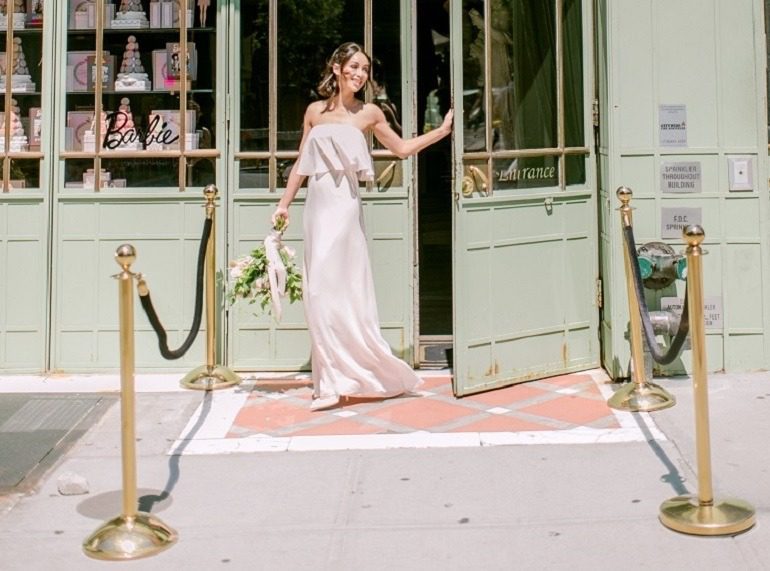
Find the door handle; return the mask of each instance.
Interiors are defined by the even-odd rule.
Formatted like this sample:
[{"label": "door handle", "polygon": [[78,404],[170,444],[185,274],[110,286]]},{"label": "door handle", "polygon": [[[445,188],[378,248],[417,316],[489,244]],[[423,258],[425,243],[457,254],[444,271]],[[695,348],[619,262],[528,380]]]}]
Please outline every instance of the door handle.
[{"label": "door handle", "polygon": [[462,185],[462,193],[464,197],[471,197],[475,191],[476,192],[489,196],[490,192],[487,175],[483,171],[474,165],[467,167],[466,174],[463,178]]},{"label": "door handle", "polygon": [[396,165],[396,161],[391,161],[383,170],[380,174],[376,179],[375,183],[377,187],[378,191],[384,186],[386,182],[388,182],[392,179],[395,172]]}]

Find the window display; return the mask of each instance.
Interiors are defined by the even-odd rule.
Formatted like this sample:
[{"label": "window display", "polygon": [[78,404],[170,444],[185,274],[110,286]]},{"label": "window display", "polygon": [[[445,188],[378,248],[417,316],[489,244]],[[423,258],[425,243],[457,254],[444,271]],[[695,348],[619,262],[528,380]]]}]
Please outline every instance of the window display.
[{"label": "window display", "polygon": [[[215,146],[216,11],[209,0],[116,0],[99,5],[91,0],[69,0],[66,67],[66,120],[61,143],[65,160],[65,188],[118,188],[198,187],[214,182],[214,160],[218,155]],[[100,49],[103,55],[101,73],[96,62]],[[120,159],[110,157],[119,154]]]},{"label": "window display", "polygon": [[40,145],[42,130],[42,107],[41,102],[42,80],[41,67],[28,62],[41,62],[43,38],[43,0],[0,0],[0,71],[0,89],[3,93],[3,103],[0,112],[0,150],[3,160],[3,177],[2,192],[39,187],[40,165]]}]

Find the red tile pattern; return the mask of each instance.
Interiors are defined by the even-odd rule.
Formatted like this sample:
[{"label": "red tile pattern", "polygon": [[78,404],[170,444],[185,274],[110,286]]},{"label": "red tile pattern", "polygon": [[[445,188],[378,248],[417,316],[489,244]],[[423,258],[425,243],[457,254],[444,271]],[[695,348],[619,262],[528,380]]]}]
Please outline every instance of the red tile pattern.
[{"label": "red tile pattern", "polygon": [[242,438],[258,434],[278,437],[308,435],[347,435],[409,433],[419,430],[433,432],[509,432],[565,430],[581,427],[603,429],[620,428],[617,419],[606,403],[594,379],[588,374],[571,374],[516,385],[462,398],[453,397],[450,375],[426,376],[417,393],[386,400],[343,400],[338,407],[321,411],[309,411],[312,389],[302,383],[255,382],[254,388],[233,422],[227,438]]}]

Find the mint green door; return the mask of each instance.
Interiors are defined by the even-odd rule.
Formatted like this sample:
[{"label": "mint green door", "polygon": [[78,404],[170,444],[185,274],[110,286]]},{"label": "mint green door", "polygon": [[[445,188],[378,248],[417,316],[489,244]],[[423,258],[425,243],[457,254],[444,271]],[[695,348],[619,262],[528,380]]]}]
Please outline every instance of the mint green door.
[{"label": "mint green door", "polygon": [[579,0],[465,0],[452,2],[453,96],[456,119],[454,139],[454,390],[458,396],[599,365],[597,286],[598,282],[595,168],[591,146],[591,2]]}]

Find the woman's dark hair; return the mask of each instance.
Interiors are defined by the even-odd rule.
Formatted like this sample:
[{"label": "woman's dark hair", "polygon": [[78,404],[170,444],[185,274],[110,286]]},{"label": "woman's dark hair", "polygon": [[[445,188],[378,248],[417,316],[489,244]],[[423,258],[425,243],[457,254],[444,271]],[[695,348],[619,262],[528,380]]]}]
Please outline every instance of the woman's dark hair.
[{"label": "woman's dark hair", "polygon": [[[334,64],[338,64],[341,68],[357,53],[363,54],[371,64],[371,58],[360,45],[354,42],[346,42],[339,46],[333,53],[327,62],[323,73],[321,82],[317,85],[317,92],[322,98],[329,99],[339,93],[339,86],[336,77],[333,72],[333,68]],[[356,94],[359,98],[363,97],[363,89]],[[370,80],[367,77],[367,86]]]}]

